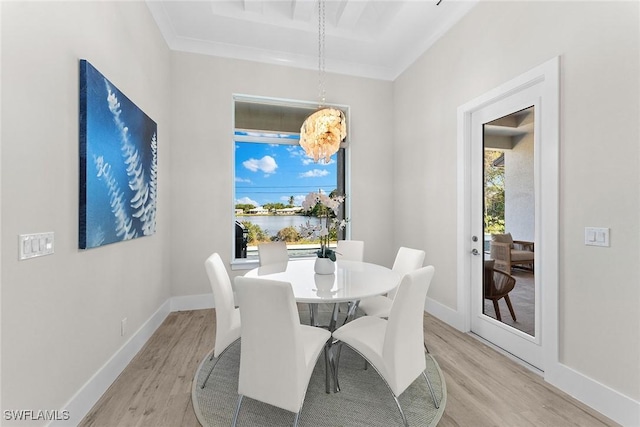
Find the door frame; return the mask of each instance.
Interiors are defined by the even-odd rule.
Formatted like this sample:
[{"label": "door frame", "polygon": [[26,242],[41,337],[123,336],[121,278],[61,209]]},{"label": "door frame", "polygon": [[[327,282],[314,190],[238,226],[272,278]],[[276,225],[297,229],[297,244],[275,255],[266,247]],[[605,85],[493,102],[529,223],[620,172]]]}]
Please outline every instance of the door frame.
[{"label": "door frame", "polygon": [[458,185],[457,246],[457,264],[458,268],[457,289],[458,313],[461,317],[463,332],[471,331],[471,290],[472,278],[471,255],[472,248],[471,185],[472,181],[471,168],[472,114],[491,104],[536,85],[540,85],[541,96],[540,103],[540,111],[536,113],[536,120],[540,120],[540,160],[534,172],[539,185],[540,203],[540,230],[535,231],[540,240],[536,242],[536,268],[543,289],[541,297],[542,305],[539,334],[543,353],[543,364],[545,375],[559,363],[558,331],[559,327],[558,306],[558,289],[559,267],[558,263],[559,229],[559,91],[559,74],[560,60],[558,56],[480,96],[458,107],[457,147],[458,153],[457,176]]},{"label": "door frame", "polygon": [[[542,305],[540,287],[540,262],[535,263],[534,285],[534,333],[531,335],[520,330],[515,326],[507,325],[485,313],[483,294],[484,270],[482,261],[487,256],[470,256],[471,279],[470,316],[471,332],[494,344],[542,371],[544,370],[541,335],[541,311]],[[482,108],[473,112],[471,116],[472,135],[470,156],[471,164],[471,182],[472,186],[470,194],[471,225],[472,235],[482,236],[482,245],[471,243],[477,251],[484,253],[483,202],[485,189],[483,183],[485,149],[484,124],[530,107],[537,111],[541,111],[540,98],[540,85],[535,85],[513,93],[509,96],[486,105]],[[540,219],[540,174],[536,172],[532,178],[533,192],[535,203],[533,210],[535,219],[534,235],[530,238],[535,242],[539,242]],[[540,120],[534,120],[532,169],[537,170],[540,163]],[[540,256],[537,248],[536,257]]]}]

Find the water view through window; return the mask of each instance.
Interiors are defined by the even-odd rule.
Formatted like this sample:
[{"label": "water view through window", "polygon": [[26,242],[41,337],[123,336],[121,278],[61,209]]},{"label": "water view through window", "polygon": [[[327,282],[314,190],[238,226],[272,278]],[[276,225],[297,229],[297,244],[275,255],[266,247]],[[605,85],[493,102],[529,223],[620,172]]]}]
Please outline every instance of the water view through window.
[{"label": "water view through window", "polygon": [[235,197],[236,244],[241,243],[241,233],[246,244],[246,251],[240,251],[236,247],[236,258],[257,259],[257,243],[279,240],[286,241],[291,256],[310,255],[318,249],[318,238],[307,238],[301,234],[301,227],[309,221],[312,225],[318,223],[318,218],[304,214],[301,203],[309,192],[322,192],[328,195],[339,189],[338,154],[334,154],[329,163],[314,163],[312,159],[308,158],[298,143],[299,136],[295,134],[257,133],[237,131],[235,147]]}]

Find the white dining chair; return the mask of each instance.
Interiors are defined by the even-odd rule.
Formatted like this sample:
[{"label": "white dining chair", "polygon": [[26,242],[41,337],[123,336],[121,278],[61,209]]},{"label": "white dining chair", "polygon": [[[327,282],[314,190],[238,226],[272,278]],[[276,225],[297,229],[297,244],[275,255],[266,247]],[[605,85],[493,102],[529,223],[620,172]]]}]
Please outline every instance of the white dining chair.
[{"label": "white dining chair", "polygon": [[339,391],[338,375],[340,354],[342,345],[346,344],[362,356],[379,374],[390,390],[401,415],[405,427],[409,425],[398,400],[399,396],[422,374],[426,381],[436,408],[439,404],[429,379],[425,373],[426,365],[423,345],[424,337],[423,327],[424,305],[428,289],[434,274],[434,266],[427,266],[405,274],[398,288],[388,319],[370,316],[361,317],[346,324],[333,332],[333,338],[338,340],[335,357],[334,384],[335,390]]},{"label": "white dining chair", "polygon": [[[356,240],[338,240],[336,248],[336,256],[337,260],[360,261],[364,261],[364,241]],[[350,314],[353,315],[355,302],[346,303],[345,310],[347,314],[347,320],[349,319]],[[340,305],[338,305],[336,309],[340,309]],[[314,315],[313,312],[311,315],[313,320]],[[335,312],[333,316],[338,315]]]},{"label": "white dining chair", "polygon": [[336,257],[339,261],[340,259],[354,261],[363,261],[364,249],[364,242],[359,240],[338,240],[336,248]]},{"label": "white dining chair", "polygon": [[[425,256],[425,252],[421,250],[404,247],[400,247],[395,258],[392,270],[397,272],[403,275],[421,268],[423,264]],[[358,308],[368,316],[384,317],[388,317],[390,312],[391,308],[397,289],[396,287],[386,295],[375,296],[364,299],[360,301]]]},{"label": "white dining chair", "polygon": [[277,263],[287,262],[289,258],[286,243],[283,241],[275,241],[273,242],[261,243],[257,245],[259,257],[259,265],[262,266]]},{"label": "white dining chair", "polygon": [[222,355],[229,347],[233,343],[240,338],[241,323],[239,310],[234,306],[234,297],[230,279],[221,258],[218,253],[214,253],[205,260],[205,268],[213,293],[216,317],[216,331],[214,348],[210,360],[216,359],[211,368],[201,387],[204,389],[209,378],[219,359]]},{"label": "white dining chair", "polygon": [[242,324],[242,335],[237,405],[232,424],[236,425],[242,402],[244,396],[296,413],[293,426],[297,426],[299,416],[310,379],[320,354],[325,348],[325,369],[329,380],[329,360],[325,345],[331,338],[331,333],[325,329],[301,325],[291,284],[286,282],[238,276],[234,279]]}]

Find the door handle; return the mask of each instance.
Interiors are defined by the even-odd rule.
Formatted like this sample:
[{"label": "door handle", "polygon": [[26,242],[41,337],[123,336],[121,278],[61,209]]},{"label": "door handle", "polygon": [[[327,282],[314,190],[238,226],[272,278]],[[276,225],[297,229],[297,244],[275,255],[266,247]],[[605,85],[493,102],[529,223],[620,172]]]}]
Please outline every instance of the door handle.
[{"label": "door handle", "polygon": [[479,256],[480,254],[480,253],[477,249],[473,248],[475,249],[471,249],[473,250],[471,251],[472,255]]}]

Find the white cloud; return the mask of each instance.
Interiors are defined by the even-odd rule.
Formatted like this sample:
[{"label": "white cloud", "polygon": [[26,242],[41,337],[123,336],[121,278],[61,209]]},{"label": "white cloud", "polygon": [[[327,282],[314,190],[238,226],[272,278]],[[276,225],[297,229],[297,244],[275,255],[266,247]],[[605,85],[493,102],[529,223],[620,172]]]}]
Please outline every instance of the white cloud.
[{"label": "white cloud", "polygon": [[242,197],[244,198],[236,199],[235,205],[236,204],[251,204],[257,207],[261,206],[260,205],[259,203],[253,200],[248,197]]},{"label": "white cloud", "polygon": [[[295,206],[302,206],[302,202],[306,199],[306,194],[295,194],[297,195],[293,195],[294,199],[293,204]],[[289,202],[290,196],[280,196],[280,201],[284,203],[288,203]]]},{"label": "white cloud", "polygon": [[[303,165],[308,165],[313,164],[315,163],[313,159],[314,158],[307,157],[303,157],[302,160]],[[332,157],[328,163],[325,163],[325,159],[323,157],[321,160],[320,158],[318,164],[321,165],[329,165],[335,163],[335,161]]]},{"label": "white cloud", "polygon": [[[287,150],[292,158],[299,158],[302,164],[306,166],[308,165],[315,164],[313,158],[308,156],[303,149],[299,146],[290,146]],[[335,163],[335,161],[332,157],[329,162],[326,164],[324,158],[321,158],[317,164],[320,165],[329,165]]]},{"label": "white cloud", "polygon": [[325,170],[318,169],[314,169],[300,174],[299,176],[303,178],[310,178],[323,177],[329,174],[329,172]]},{"label": "white cloud", "polygon": [[243,166],[247,169],[253,172],[261,171],[266,174],[270,174],[274,173],[278,166],[274,158],[267,155],[260,159],[256,159],[252,158],[243,162]]},{"label": "white cloud", "polygon": [[250,183],[253,182],[249,179],[246,179],[238,177],[235,177],[235,182],[240,183]]},{"label": "white cloud", "polygon": [[291,146],[287,146],[286,150],[288,151],[291,157],[299,157],[303,155],[304,155],[304,151],[300,146],[292,145]]}]

